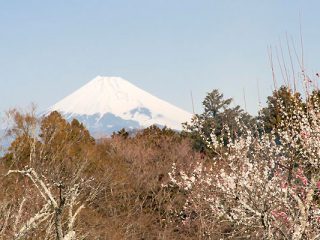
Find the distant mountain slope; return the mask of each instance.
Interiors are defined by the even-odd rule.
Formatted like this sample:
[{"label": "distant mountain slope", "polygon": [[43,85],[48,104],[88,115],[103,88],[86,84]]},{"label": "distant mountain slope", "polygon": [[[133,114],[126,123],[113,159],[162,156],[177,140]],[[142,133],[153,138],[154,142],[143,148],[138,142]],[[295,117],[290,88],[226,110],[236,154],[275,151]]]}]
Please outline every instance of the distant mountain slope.
[{"label": "distant mountain slope", "polygon": [[131,129],[138,129],[147,127],[154,124],[161,126],[165,126],[177,130],[181,130],[181,123],[191,120],[192,114],[181,109],[165,101],[160,99],[137,87],[125,80],[119,77],[104,77],[98,76],[88,83],[51,107],[45,112],[48,113],[55,110],[61,112],[67,119],[76,118],[85,124],[86,126],[93,135],[109,135],[113,132],[122,128]]}]

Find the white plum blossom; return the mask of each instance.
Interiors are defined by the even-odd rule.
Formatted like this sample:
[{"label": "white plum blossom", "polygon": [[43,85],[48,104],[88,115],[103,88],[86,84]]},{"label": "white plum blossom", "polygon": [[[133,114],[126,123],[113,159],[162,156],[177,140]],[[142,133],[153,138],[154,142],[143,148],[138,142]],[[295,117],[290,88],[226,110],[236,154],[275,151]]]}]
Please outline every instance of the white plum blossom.
[{"label": "white plum blossom", "polygon": [[[223,137],[216,137],[213,129],[209,139],[205,139],[208,146],[214,154],[209,165],[202,162],[197,162],[191,171],[178,170],[174,164],[169,178],[171,183],[188,192],[188,198],[184,208],[187,213],[195,213],[197,217],[201,217],[205,236],[209,237],[216,231],[215,226],[227,222],[233,226],[233,232],[226,233],[225,238],[233,239],[237,236],[246,236],[250,238],[281,239],[320,239],[320,209],[319,205],[320,193],[320,129],[319,104],[311,105],[306,101],[305,107],[300,106],[297,101],[293,111],[288,111],[283,101],[279,101],[280,111],[282,119],[278,128],[273,130],[269,133],[250,130],[241,123],[241,119],[236,119],[242,134],[231,137],[230,128],[225,124]],[[223,138],[227,139],[227,143],[223,142]]]}]

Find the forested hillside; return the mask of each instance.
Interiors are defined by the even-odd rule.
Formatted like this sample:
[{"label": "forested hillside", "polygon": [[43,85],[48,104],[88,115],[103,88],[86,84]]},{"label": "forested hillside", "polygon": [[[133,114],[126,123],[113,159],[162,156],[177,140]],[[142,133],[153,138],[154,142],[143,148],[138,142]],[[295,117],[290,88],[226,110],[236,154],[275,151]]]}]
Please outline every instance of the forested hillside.
[{"label": "forested hillside", "polygon": [[252,117],[238,106],[231,106],[232,99],[227,99],[217,90],[208,93],[203,102],[204,112],[194,116],[193,121],[185,124],[183,132],[153,126],[132,135],[124,130],[114,133],[111,138],[95,140],[78,120],[68,122],[56,111],[43,118],[37,118],[34,111],[22,112],[11,110],[8,115],[13,123],[7,135],[14,139],[1,160],[0,235],[2,239],[200,239],[317,239],[320,233],[319,224],[320,218],[319,199],[320,179],[319,172],[320,92],[314,89],[305,99],[288,87],[283,86],[273,92],[267,101],[267,106],[259,112],[258,117]]}]

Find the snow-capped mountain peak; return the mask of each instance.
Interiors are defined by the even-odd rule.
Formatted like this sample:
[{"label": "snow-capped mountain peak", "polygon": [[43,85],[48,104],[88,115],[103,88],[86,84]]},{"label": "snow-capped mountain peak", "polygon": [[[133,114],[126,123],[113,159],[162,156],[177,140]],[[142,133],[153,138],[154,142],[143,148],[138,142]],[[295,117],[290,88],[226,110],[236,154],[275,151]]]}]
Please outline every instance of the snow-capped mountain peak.
[{"label": "snow-capped mountain peak", "polygon": [[190,120],[193,115],[165,101],[158,98],[139,88],[120,77],[106,77],[98,76],[83,86],[48,109],[49,112],[56,110],[60,112],[67,118],[76,118],[83,122],[92,133],[108,134],[123,127],[128,129],[148,127],[153,124],[169,127],[180,131],[182,123]]}]

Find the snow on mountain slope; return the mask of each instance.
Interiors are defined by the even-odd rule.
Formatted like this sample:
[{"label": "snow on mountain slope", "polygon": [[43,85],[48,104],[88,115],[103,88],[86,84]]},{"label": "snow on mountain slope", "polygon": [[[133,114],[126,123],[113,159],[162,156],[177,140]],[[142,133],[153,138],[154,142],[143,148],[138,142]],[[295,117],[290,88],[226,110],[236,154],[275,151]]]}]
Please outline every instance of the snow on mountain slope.
[{"label": "snow on mountain slope", "polygon": [[92,133],[97,134],[109,134],[122,128],[132,129],[148,127],[153,124],[161,126],[166,126],[173,129],[181,130],[181,123],[190,121],[192,114],[156,97],[137,87],[125,80],[119,77],[104,77],[98,76],[88,83],[70,95],[66,97],[48,109],[47,113],[56,110],[62,113],[67,119],[76,118],[83,122]]}]

